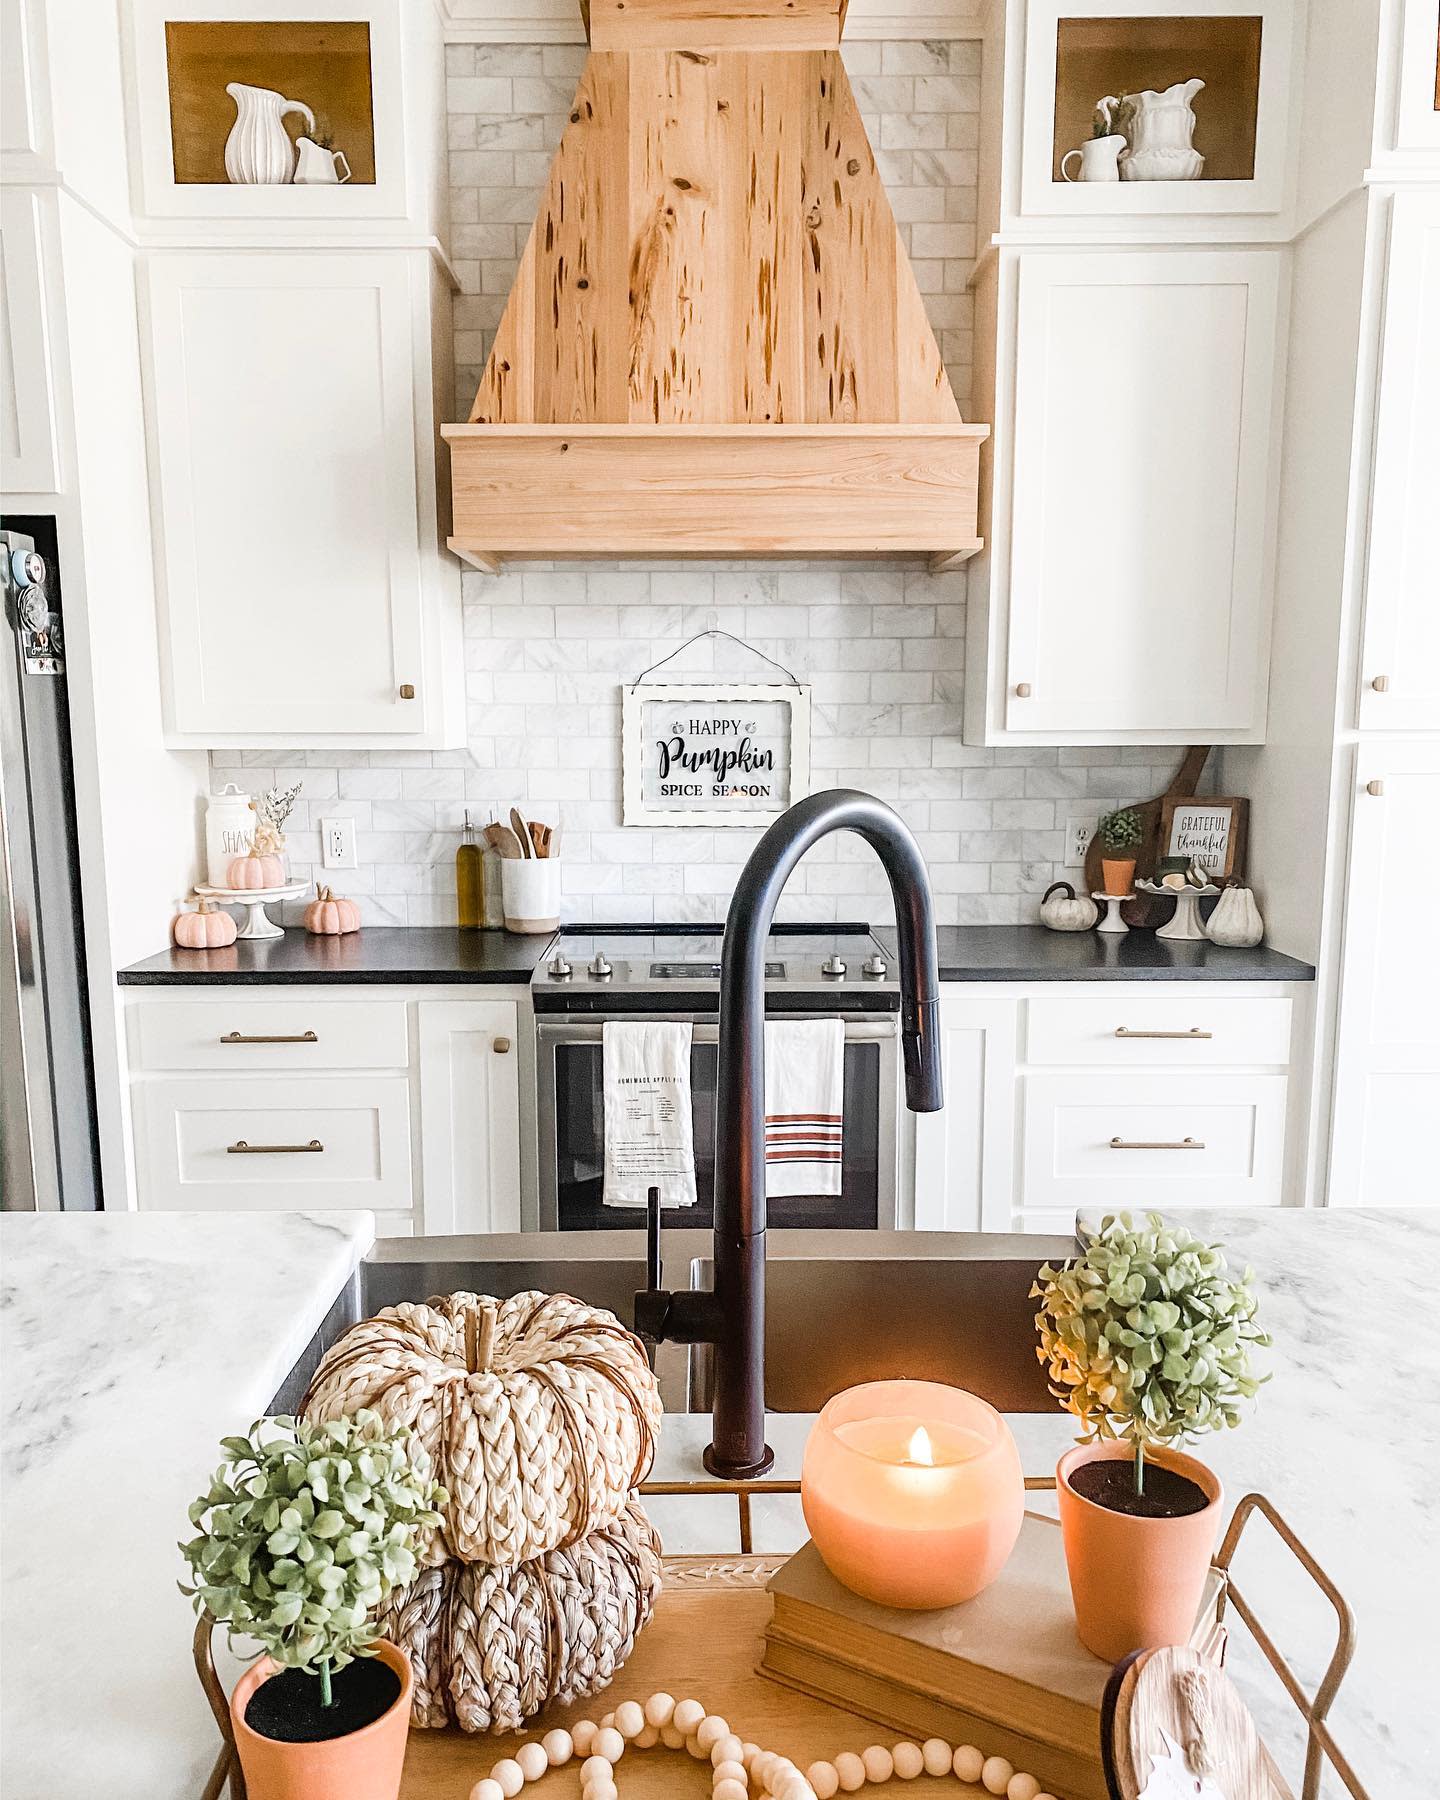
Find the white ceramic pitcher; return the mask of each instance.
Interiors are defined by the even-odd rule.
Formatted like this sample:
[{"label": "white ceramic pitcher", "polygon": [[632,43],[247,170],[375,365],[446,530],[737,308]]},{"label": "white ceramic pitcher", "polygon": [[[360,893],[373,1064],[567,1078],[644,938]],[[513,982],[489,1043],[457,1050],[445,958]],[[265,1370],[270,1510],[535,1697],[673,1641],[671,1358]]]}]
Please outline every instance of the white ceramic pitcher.
[{"label": "white ceramic pitcher", "polygon": [[[1119,182],[1118,156],[1126,147],[1126,139],[1118,133],[1090,139],[1080,146],[1067,151],[1061,160],[1061,174],[1067,182]],[[1070,158],[1080,158],[1078,175],[1072,175],[1069,171]]]},{"label": "white ceramic pitcher", "polygon": [[307,136],[300,136],[296,143],[298,158],[293,181],[298,185],[311,185],[342,184],[351,180],[352,172],[343,152],[330,150]]},{"label": "white ceramic pitcher", "polygon": [[1192,137],[1196,121],[1190,102],[1205,85],[1202,79],[1195,78],[1173,85],[1162,92],[1148,91],[1103,99],[1097,109],[1110,127],[1124,130],[1129,146],[1119,157],[1120,178],[1125,181],[1194,180],[1200,176],[1205,157],[1193,148]]},{"label": "white ceramic pitcher", "polygon": [[310,133],[315,131],[315,118],[309,107],[272,90],[231,82],[225,89],[237,106],[237,118],[226,142],[224,160],[227,177],[234,184],[283,184],[292,181],[296,157],[282,120],[288,112],[303,113]]}]

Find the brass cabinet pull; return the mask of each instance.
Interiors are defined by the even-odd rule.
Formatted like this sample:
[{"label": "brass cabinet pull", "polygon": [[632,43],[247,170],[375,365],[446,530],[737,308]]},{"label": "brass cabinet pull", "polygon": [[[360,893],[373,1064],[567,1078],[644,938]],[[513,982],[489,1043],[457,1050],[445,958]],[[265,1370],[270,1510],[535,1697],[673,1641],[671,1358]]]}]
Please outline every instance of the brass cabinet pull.
[{"label": "brass cabinet pull", "polygon": [[512,1047],[510,1038],[504,1037],[496,1037],[493,1042],[492,1048],[494,1053],[498,1055],[503,1055],[508,1053]]},{"label": "brass cabinet pull", "polygon": [[1021,682],[1016,685],[1014,690],[1016,697],[1023,699],[1031,697],[1032,691],[1032,687],[1030,683],[1026,682]]},{"label": "brass cabinet pull", "polygon": [[1384,793],[1384,782],[1380,779],[1372,779],[1366,783],[1366,793],[1372,797],[1382,797]]},{"label": "brass cabinet pull", "polygon": [[316,1153],[323,1152],[324,1146],[320,1140],[311,1138],[306,1144],[261,1144],[253,1145],[242,1139],[226,1147],[226,1154],[245,1155],[293,1154]]},{"label": "brass cabinet pull", "polygon": [[218,1041],[223,1045],[295,1044],[319,1042],[315,1030],[307,1030],[303,1033],[283,1035],[244,1034],[234,1030],[222,1035]]},{"label": "brass cabinet pull", "polygon": [[416,695],[416,690],[414,684],[408,683],[402,683],[399,688],[399,696],[401,700],[410,701],[415,699]]},{"label": "brass cabinet pull", "polygon": [[1384,693],[1388,691],[1390,683],[1389,676],[1385,674],[1377,674],[1371,681],[1370,685],[1373,691],[1380,693]]},{"label": "brass cabinet pull", "polygon": [[1109,1148],[1116,1150],[1202,1150],[1206,1147],[1204,1141],[1187,1137],[1179,1142],[1149,1141],[1129,1141],[1115,1136],[1109,1142]]},{"label": "brass cabinet pull", "polygon": [[1114,1036],[1119,1039],[1148,1039],[1171,1040],[1208,1040],[1213,1038],[1213,1032],[1195,1027],[1184,1030],[1138,1030],[1122,1026],[1115,1028]]}]

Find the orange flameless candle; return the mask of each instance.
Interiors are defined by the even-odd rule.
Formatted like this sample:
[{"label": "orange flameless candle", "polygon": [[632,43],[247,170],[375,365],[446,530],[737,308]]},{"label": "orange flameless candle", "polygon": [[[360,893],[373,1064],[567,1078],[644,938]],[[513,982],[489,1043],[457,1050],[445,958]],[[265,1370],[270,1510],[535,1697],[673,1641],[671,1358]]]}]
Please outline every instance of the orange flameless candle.
[{"label": "orange flameless candle", "polygon": [[802,1505],[812,1539],[831,1573],[855,1593],[884,1605],[915,1610],[945,1607],[973,1597],[997,1577],[1015,1544],[1024,1511],[1023,1477],[1014,1440],[1000,1415],[985,1402],[959,1388],[922,1381],[886,1381],[862,1385],[836,1396],[824,1407],[806,1445],[802,1470]]}]

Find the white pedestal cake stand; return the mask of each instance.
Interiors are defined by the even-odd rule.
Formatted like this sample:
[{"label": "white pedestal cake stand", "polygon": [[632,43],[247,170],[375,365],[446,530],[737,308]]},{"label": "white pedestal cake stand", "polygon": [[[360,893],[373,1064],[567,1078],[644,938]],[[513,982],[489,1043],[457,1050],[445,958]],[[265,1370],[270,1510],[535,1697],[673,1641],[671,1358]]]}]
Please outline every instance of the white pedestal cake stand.
[{"label": "white pedestal cake stand", "polygon": [[245,918],[237,933],[237,940],[273,939],[284,936],[282,928],[269,920],[265,911],[266,904],[295,898],[308,890],[308,883],[292,883],[264,889],[237,890],[202,884],[196,884],[195,892],[201,897],[226,905],[243,905],[246,910]]}]

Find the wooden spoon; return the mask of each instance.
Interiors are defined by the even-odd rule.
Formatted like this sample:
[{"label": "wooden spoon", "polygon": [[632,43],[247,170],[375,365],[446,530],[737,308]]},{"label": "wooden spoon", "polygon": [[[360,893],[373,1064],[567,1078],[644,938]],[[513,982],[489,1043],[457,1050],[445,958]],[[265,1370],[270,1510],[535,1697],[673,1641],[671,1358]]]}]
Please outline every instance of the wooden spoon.
[{"label": "wooden spoon", "polygon": [[551,835],[551,827],[536,821],[530,821],[529,829],[535,852],[537,858],[546,859],[549,855],[549,846]]},{"label": "wooden spoon", "polygon": [[510,813],[510,820],[520,848],[522,856],[533,858],[535,853],[529,827],[517,807],[512,806]]},{"label": "wooden spoon", "polygon": [[485,828],[484,835],[487,843],[505,860],[519,860],[523,857],[520,845],[513,831],[507,826],[497,823],[492,823]]}]

